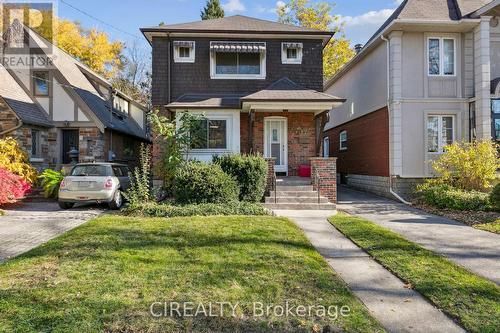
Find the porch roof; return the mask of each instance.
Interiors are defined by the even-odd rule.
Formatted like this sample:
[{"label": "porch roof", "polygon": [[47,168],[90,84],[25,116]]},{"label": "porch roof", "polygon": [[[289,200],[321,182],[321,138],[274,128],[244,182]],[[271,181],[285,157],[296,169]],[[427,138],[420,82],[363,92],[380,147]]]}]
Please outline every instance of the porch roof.
[{"label": "porch roof", "polygon": [[240,109],[240,98],[244,96],[244,94],[198,94],[195,93],[191,94],[185,94],[181,96],[176,100],[165,107],[172,109],[210,109],[215,108],[219,109],[221,108],[236,109]]}]

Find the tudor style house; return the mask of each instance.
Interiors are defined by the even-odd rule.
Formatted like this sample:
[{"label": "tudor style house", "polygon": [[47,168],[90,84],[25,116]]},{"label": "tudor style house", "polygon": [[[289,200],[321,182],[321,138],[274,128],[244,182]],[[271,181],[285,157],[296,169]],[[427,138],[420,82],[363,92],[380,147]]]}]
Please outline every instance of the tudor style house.
[{"label": "tudor style house", "polygon": [[325,91],[347,97],[346,103],[333,112],[325,132],[324,144],[329,155],[338,157],[338,171],[344,183],[381,194],[408,194],[416,183],[432,175],[431,161],[443,153],[443,147],[457,140],[500,139],[500,0],[405,0],[387,21],[378,30],[351,62],[325,84]]},{"label": "tudor style house", "polygon": [[275,158],[274,170],[281,175],[298,175],[299,165],[310,164],[310,158],[320,154],[322,129],[327,119],[328,111],[342,104],[343,99],[323,93],[323,67],[322,50],[334,33],[289,25],[242,16],[232,16],[218,19],[140,29],[153,47],[153,83],[152,104],[166,115],[182,112],[194,112],[203,114],[204,118],[200,123],[202,137],[198,137],[190,158],[209,162],[215,154],[261,153],[266,157]]},{"label": "tudor style house", "polygon": [[[146,119],[146,108],[121,92],[114,90],[108,81],[54,45],[50,45],[53,62],[49,67],[10,67],[0,63],[0,138],[14,137],[29,154],[31,163],[40,170],[49,167],[56,168],[71,162],[69,151],[74,150],[78,152],[78,161],[85,162],[119,161],[133,165],[137,163],[137,151],[142,142],[150,143]],[[45,45],[49,42],[28,28],[23,28],[32,45]]]}]

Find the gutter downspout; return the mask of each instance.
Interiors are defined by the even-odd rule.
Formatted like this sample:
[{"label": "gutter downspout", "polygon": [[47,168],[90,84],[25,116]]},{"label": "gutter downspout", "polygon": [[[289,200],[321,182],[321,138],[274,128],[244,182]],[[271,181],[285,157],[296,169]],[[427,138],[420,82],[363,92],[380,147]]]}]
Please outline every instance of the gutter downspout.
[{"label": "gutter downspout", "polygon": [[[390,55],[390,41],[382,33],[381,38],[387,45],[387,105],[389,116],[389,120],[391,115],[391,107],[390,80],[390,74],[391,76],[390,67],[391,60]],[[389,156],[389,166],[390,170],[389,181],[389,191],[391,195],[392,195],[401,202],[408,205],[412,205],[411,203],[405,200],[393,190],[393,179],[394,175],[391,174],[392,170],[392,158],[391,149],[390,147]]]}]

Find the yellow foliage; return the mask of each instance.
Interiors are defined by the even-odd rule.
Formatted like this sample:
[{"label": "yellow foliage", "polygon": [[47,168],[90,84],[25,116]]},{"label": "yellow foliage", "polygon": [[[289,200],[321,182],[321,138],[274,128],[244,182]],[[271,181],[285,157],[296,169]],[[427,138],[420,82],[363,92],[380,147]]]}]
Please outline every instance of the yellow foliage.
[{"label": "yellow foliage", "polygon": [[460,142],[456,142],[446,147],[445,153],[440,156],[440,158],[432,163],[434,169],[440,177],[439,181],[458,188],[466,190],[471,190],[486,191],[490,189],[497,178],[497,171],[500,167],[500,161],[498,157],[498,145],[489,140],[477,141],[472,143]]},{"label": "yellow foliage", "polygon": [[29,158],[27,152],[21,148],[16,140],[10,137],[5,139],[0,139],[0,167],[5,169],[17,175],[18,175],[31,185],[36,181],[37,177],[37,171],[31,166],[29,162]]},{"label": "yellow foliage", "polygon": [[350,46],[350,41],[346,39],[342,32],[342,27],[339,23],[339,16],[331,14],[334,4],[327,2],[322,2],[310,4],[310,0],[289,0],[289,2],[283,6],[278,7],[278,11],[279,21],[283,23],[296,25],[319,30],[336,32],[336,36],[327,44],[323,51],[323,74],[325,79],[332,76],[346,63],[354,57],[355,53]]},{"label": "yellow foliage", "polygon": [[[107,78],[111,78],[118,70],[122,64],[122,58],[123,44],[120,42],[114,42],[110,41],[108,35],[104,32],[99,31],[95,29],[85,30],[79,23],[63,19],[53,18],[55,35],[54,38],[57,46],[85,64],[93,70],[101,74]],[[38,32],[43,36],[50,39],[50,30],[44,29],[39,29]]]}]

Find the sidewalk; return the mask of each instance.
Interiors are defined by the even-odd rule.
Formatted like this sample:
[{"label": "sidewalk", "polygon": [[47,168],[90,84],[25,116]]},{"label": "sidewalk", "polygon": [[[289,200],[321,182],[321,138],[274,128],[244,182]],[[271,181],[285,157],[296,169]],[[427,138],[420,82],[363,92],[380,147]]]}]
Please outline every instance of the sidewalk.
[{"label": "sidewalk", "polygon": [[276,215],[290,218],[303,230],[313,245],[322,255],[333,269],[345,281],[356,296],[363,302],[370,312],[388,332],[420,332],[424,333],[439,332],[464,332],[464,330],[431,304],[416,291],[405,288],[403,282],[375,261],[348,239],[334,228],[326,219],[335,214],[335,211],[283,211],[275,210]]},{"label": "sidewalk", "polygon": [[343,187],[339,187],[338,195],[339,199],[337,208],[353,215],[357,215],[391,230],[411,241],[415,242],[432,251],[444,255],[457,264],[500,285],[500,235],[472,228],[456,221],[433,215],[397,202],[373,195]]}]

